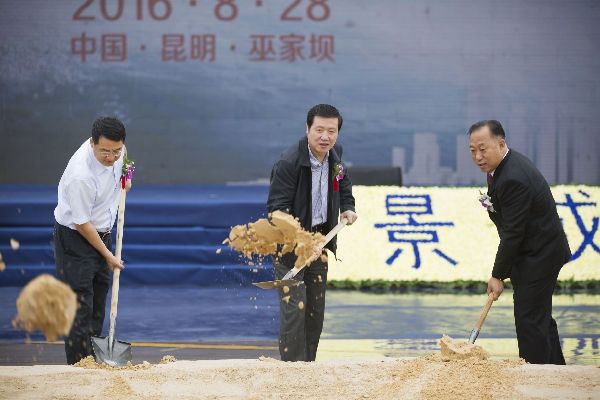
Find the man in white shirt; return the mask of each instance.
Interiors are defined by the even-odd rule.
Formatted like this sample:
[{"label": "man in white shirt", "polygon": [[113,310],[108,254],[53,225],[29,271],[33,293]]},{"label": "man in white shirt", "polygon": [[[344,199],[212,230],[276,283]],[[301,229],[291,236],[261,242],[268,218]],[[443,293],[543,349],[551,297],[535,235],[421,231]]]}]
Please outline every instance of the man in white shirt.
[{"label": "man in white shirt", "polygon": [[[78,297],[79,307],[70,332],[65,341],[66,356],[68,364],[73,364],[92,354],[90,338],[101,334],[104,319],[106,298],[110,280],[110,272],[116,268],[122,269],[124,265],[123,261],[115,257],[111,251],[112,246],[111,229],[115,222],[121,189],[120,180],[122,173],[126,132],[122,123],[114,118],[103,117],[96,120],[92,128],[92,137],[85,141],[71,158],[61,178],[58,188],[58,204],[54,211],[55,220],[54,237],[56,268],[58,277],[72,288]],[[128,180],[128,191],[131,184]]]}]

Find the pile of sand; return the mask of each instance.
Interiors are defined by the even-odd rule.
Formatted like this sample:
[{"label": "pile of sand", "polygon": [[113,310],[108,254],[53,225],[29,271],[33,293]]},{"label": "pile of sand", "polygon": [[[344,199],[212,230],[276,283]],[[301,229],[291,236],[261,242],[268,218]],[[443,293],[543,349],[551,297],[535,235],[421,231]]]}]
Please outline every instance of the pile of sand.
[{"label": "pile of sand", "polygon": [[356,360],[333,360],[310,363],[287,363],[264,357],[259,360],[224,360],[180,361],[139,370],[123,369],[85,369],[66,366],[0,367],[0,398],[72,399],[79,398],[91,399],[150,398],[221,399],[292,399],[296,400],[345,399],[466,399],[597,398],[600,391],[600,368],[593,366],[560,366],[523,364],[519,361],[497,361],[472,358],[445,362],[439,354],[414,359]]},{"label": "pile of sand", "polygon": [[520,361],[494,361],[476,358],[456,359],[449,361],[438,353],[408,361],[405,365],[409,368],[400,368],[392,373],[393,379],[391,383],[382,386],[369,397],[380,399],[409,398],[432,399],[467,399],[476,398],[481,399],[504,398],[515,398],[515,383],[518,375],[514,369],[524,363]]},{"label": "pile of sand", "polygon": [[[294,267],[301,267],[308,264],[321,255],[320,248],[324,241],[324,236],[319,233],[313,233],[303,230],[298,220],[288,214],[278,211],[269,214],[269,218],[264,218],[252,223],[234,226],[224,244],[228,244],[233,249],[241,253],[249,259],[256,255],[260,257],[271,255],[279,257],[293,251],[297,257]],[[280,244],[281,251],[277,251]]]},{"label": "pile of sand", "polygon": [[462,360],[470,358],[476,358],[474,359],[484,360],[488,359],[488,353],[480,346],[466,342],[467,341],[456,340],[446,335],[443,335],[439,342],[440,346],[442,360],[447,361]]},{"label": "pile of sand", "polygon": [[27,284],[23,289],[17,299],[16,305],[18,314],[13,321],[13,326],[31,332],[35,330],[41,330],[49,341],[54,341],[61,335],[68,335],[76,313],[77,305],[76,295],[69,286],[47,274],[42,274]]}]

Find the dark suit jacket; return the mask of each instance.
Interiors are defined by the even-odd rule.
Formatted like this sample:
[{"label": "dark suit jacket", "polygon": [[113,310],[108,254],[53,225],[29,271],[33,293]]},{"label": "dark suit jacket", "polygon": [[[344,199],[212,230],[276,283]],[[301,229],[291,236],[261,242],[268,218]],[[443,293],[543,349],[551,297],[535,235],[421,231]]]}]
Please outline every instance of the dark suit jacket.
[{"label": "dark suit jacket", "polygon": [[[298,218],[304,230],[310,230],[312,223],[312,176],[308,148],[308,139],[306,136],[283,153],[272,169],[267,207],[269,212],[280,210],[288,213]],[[333,192],[334,165],[341,162],[342,152],[342,146],[336,143],[329,153],[329,174],[328,197],[327,230],[331,230],[337,223],[340,211],[355,210],[355,201],[352,195],[352,185],[347,170],[345,176],[339,183],[339,192]],[[336,237],[327,246],[334,254],[336,249]]]},{"label": "dark suit jacket", "polygon": [[569,261],[571,255],[567,239],[558,215],[555,202],[546,180],[532,162],[523,155],[510,149],[507,155],[494,172],[493,181],[488,190],[495,212],[489,212],[489,216],[496,226],[500,237],[500,242],[493,267],[492,276],[499,279],[506,279],[516,274],[529,280],[535,280],[558,272],[563,265]]}]

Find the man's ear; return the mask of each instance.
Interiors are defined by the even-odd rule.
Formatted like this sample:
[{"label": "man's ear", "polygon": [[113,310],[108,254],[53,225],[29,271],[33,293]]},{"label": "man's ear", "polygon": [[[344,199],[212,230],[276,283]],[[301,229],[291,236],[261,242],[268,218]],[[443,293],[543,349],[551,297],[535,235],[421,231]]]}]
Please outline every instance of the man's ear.
[{"label": "man's ear", "polygon": [[506,141],[504,138],[500,138],[499,141],[500,147],[504,149],[507,146]]},{"label": "man's ear", "polygon": [[306,132],[307,136],[309,132],[309,128],[307,123],[306,125]]}]

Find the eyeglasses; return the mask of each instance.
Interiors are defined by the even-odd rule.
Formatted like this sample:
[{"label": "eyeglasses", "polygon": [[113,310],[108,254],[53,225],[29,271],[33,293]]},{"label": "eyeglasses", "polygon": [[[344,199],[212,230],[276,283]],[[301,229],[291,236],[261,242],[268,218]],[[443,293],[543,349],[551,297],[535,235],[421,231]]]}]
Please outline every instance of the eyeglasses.
[{"label": "eyeglasses", "polygon": [[122,150],[118,149],[120,150],[100,150],[99,153],[101,156],[106,157],[113,155],[118,158],[120,155],[122,151]]}]

